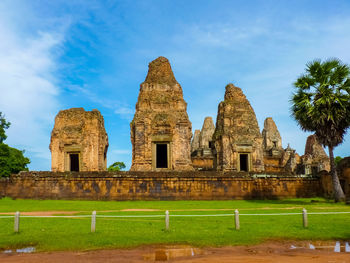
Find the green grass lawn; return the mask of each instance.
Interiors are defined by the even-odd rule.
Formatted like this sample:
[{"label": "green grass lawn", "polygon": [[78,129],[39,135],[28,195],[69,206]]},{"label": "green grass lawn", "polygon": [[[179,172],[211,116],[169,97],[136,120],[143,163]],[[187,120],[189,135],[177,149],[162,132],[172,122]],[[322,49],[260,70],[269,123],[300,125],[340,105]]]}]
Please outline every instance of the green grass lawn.
[{"label": "green grass lawn", "polygon": [[[302,215],[260,216],[240,215],[241,229],[237,232],[234,228],[234,216],[218,217],[170,217],[170,231],[165,231],[164,217],[142,218],[97,218],[95,234],[90,232],[91,218],[29,218],[21,217],[19,234],[13,232],[13,218],[0,218],[0,249],[35,246],[38,251],[57,250],[81,250],[103,248],[118,248],[133,247],[146,244],[190,244],[196,246],[214,246],[255,244],[269,240],[350,240],[350,214],[339,214],[335,215],[308,215],[309,225],[307,229],[302,228]],[[165,210],[169,210],[171,215],[198,214],[231,214],[235,209],[239,209],[240,214],[265,213],[288,213],[301,212],[302,208],[306,208],[310,212],[350,211],[350,205],[339,204],[323,199],[254,200],[210,201],[78,201],[50,200],[14,200],[6,198],[0,200],[0,213],[8,212],[55,211],[78,211],[78,215],[90,215],[92,211],[96,210],[98,215],[164,215]],[[121,211],[125,209],[154,209],[158,211]]]}]

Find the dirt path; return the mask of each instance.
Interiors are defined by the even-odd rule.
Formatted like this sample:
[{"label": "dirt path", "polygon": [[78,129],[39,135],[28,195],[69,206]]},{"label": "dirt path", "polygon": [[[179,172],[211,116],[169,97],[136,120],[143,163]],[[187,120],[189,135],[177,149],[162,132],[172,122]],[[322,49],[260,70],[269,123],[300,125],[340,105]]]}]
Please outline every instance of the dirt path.
[{"label": "dirt path", "polygon": [[[290,249],[291,243],[279,244],[281,243],[268,243],[256,246],[242,246],[217,248],[193,249],[189,247],[183,247],[169,248],[169,246],[160,247],[150,246],[132,249],[99,250],[84,252],[59,252],[24,254],[0,254],[0,262],[13,263],[23,262],[32,263],[37,262],[44,263],[48,262],[52,263],[65,262],[63,263],[102,262],[116,262],[120,263],[129,262],[145,262],[164,261],[169,256],[173,257],[168,262],[192,262],[197,263],[197,262],[244,263],[252,262],[257,263],[278,262],[289,263],[293,262],[304,263],[324,263],[337,263],[350,262],[350,253],[341,252],[335,254],[331,249],[327,250]],[[191,253],[186,252],[191,251]]]},{"label": "dirt path", "polygon": [[[33,211],[29,212],[21,212],[21,215],[38,216],[44,216],[65,215],[73,215],[81,213],[90,213],[93,211]],[[104,212],[108,213],[113,212],[150,212],[165,211],[161,209],[122,209],[120,210],[106,210],[98,211],[98,213],[102,213]],[[278,208],[265,207],[255,208],[241,208],[240,211],[257,210],[284,210],[301,209],[301,205],[300,207],[294,206],[290,207]],[[194,211],[199,211],[197,212],[204,211],[233,211],[236,209],[173,209],[168,211],[178,212],[185,211],[185,212]],[[330,207],[316,207],[313,209],[318,209],[322,210],[327,209],[336,209],[338,208]],[[14,215],[14,212],[0,212],[0,215]]]}]

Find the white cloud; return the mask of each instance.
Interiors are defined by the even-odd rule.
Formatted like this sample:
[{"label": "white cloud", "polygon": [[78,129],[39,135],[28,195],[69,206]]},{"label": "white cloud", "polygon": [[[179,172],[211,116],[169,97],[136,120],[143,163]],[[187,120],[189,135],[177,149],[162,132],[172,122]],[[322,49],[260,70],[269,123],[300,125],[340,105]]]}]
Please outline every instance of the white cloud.
[{"label": "white cloud", "polygon": [[117,155],[124,155],[128,154],[127,155],[131,154],[131,150],[127,149],[114,149],[116,150],[112,150],[111,152]]},{"label": "white cloud", "polygon": [[116,114],[117,114],[123,119],[131,121],[133,117],[134,113],[134,109],[133,109],[127,105],[125,106],[117,106],[117,109],[113,112]]},{"label": "white cloud", "polygon": [[205,45],[213,47],[233,48],[237,48],[242,42],[249,43],[252,39],[268,34],[268,28],[261,23],[261,21],[255,25],[251,26],[246,26],[244,27],[240,25],[220,24],[216,24],[208,25],[201,27],[197,25],[190,27],[189,31],[189,35],[194,39],[197,44]]},{"label": "white cloud", "polygon": [[[306,138],[309,133],[303,133],[290,115],[290,99],[293,89],[293,82],[303,72],[306,62],[316,58],[338,57],[345,63],[350,63],[350,54],[348,50],[350,43],[350,19],[346,17],[333,16],[325,17],[322,21],[296,16],[294,20],[284,21],[280,24],[274,23],[271,17],[267,16],[258,21],[243,21],[239,24],[227,22],[222,23],[200,24],[186,25],[182,33],[174,36],[173,41],[178,44],[171,54],[178,60],[177,67],[181,73],[189,78],[194,76],[204,79],[203,82],[192,88],[192,94],[200,103],[188,99],[189,106],[188,110],[193,126],[193,130],[201,127],[205,116],[212,116],[215,123],[217,104],[223,97],[225,83],[232,81],[243,90],[255,110],[261,129],[265,118],[271,116],[276,120],[284,142],[289,143],[303,155]],[[348,150],[350,143],[350,131],[344,143],[336,149],[336,154],[349,155]],[[185,96],[191,97],[185,85],[183,85]],[[215,78],[215,82],[210,81]]]},{"label": "white cloud", "polygon": [[130,121],[132,118],[134,113],[134,109],[126,103],[124,103],[118,100],[114,99],[110,99],[100,94],[97,94],[91,91],[87,85],[83,87],[75,85],[70,85],[68,89],[79,96],[84,95],[87,99],[104,107],[113,110],[114,113],[120,116],[120,118]]},{"label": "white cloud", "polygon": [[[50,32],[43,32],[37,31],[31,34],[24,34],[15,24],[15,20],[6,16],[6,9],[11,7],[0,6],[0,99],[0,109],[5,115],[7,120],[11,122],[11,126],[7,132],[8,136],[6,143],[15,147],[26,150],[26,156],[49,159],[50,155],[48,148],[50,140],[50,132],[52,128],[54,117],[59,107],[59,103],[57,98],[59,91],[55,75],[56,65],[55,49],[62,43],[63,39],[61,34]],[[37,164],[33,163],[34,167],[45,167],[49,169],[50,162],[44,165]]]},{"label": "white cloud", "polygon": [[134,110],[133,112],[133,109],[126,107],[120,106],[122,107],[117,108],[114,112],[117,114],[124,115],[124,114],[128,115],[129,114],[133,114]]}]

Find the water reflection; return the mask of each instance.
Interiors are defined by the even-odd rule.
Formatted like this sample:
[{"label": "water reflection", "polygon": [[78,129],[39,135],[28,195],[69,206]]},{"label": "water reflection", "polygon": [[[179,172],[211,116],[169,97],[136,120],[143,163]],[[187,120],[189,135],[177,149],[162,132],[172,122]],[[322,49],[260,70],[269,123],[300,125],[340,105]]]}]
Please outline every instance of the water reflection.
[{"label": "water reflection", "polygon": [[6,254],[17,253],[31,253],[35,252],[35,247],[25,247],[27,248],[23,248],[14,250],[8,249],[10,250],[5,250],[2,252]]},{"label": "water reflection", "polygon": [[143,256],[144,260],[155,261],[165,261],[177,258],[184,257],[193,257],[197,255],[201,255],[204,254],[203,250],[202,250],[198,248],[183,246],[167,246],[163,248],[158,248],[154,250],[154,252],[147,254]]},{"label": "water reflection", "polygon": [[337,241],[336,242],[332,241],[316,241],[312,243],[311,242],[304,245],[298,246],[291,245],[290,249],[302,249],[319,250],[323,250],[338,253],[343,252],[350,253],[350,247],[349,242],[345,242]]}]

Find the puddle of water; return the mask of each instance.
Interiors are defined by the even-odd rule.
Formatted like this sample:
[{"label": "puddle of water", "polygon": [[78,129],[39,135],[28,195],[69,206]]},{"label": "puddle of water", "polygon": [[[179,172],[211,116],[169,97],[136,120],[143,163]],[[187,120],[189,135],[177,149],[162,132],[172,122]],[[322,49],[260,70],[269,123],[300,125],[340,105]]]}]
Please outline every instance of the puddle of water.
[{"label": "puddle of water", "polygon": [[143,259],[149,261],[165,261],[181,257],[195,257],[193,256],[204,254],[204,253],[201,249],[190,247],[164,247],[166,248],[161,248],[155,249],[153,253],[150,253],[143,256]]},{"label": "puddle of water", "polygon": [[28,248],[18,249],[15,251],[18,253],[30,253],[35,252],[35,247],[26,247]]},{"label": "puddle of water", "polygon": [[25,248],[13,250],[6,250],[2,252],[6,254],[17,253],[31,253],[35,252],[35,247],[27,247]]},{"label": "puddle of water", "polygon": [[307,243],[303,245],[294,246],[296,245],[291,245],[290,249],[305,249],[316,250],[320,250],[338,253],[343,252],[350,253],[350,242],[345,242],[335,241],[337,242],[331,241],[317,241],[313,242]]}]

